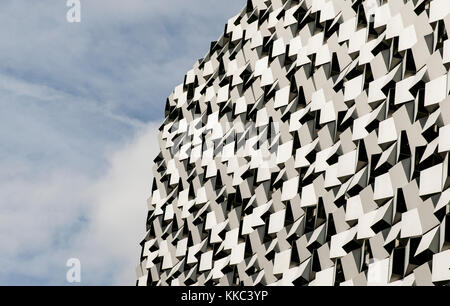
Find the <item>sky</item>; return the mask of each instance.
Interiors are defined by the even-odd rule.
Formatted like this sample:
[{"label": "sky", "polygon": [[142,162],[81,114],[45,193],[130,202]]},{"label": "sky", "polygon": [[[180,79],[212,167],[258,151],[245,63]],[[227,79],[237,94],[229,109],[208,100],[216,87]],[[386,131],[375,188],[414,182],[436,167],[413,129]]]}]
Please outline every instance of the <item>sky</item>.
[{"label": "sky", "polygon": [[81,0],[81,23],[68,23],[66,17],[68,9],[64,0],[29,1],[25,0],[1,0],[0,8],[0,109],[0,285],[73,285],[66,281],[67,259],[78,258],[81,264],[81,285],[135,285],[135,269],[139,261],[140,243],[145,234],[146,202],[151,190],[153,160],[157,153],[157,131],[163,119],[166,98],[196,61],[207,53],[211,42],[222,34],[227,20],[237,14],[245,4],[245,0]]}]

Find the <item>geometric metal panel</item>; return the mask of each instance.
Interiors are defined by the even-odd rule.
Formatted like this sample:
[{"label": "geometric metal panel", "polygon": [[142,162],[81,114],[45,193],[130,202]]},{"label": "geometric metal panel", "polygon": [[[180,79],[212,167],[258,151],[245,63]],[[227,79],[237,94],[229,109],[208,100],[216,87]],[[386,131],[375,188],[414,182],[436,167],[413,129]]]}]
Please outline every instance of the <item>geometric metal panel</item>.
[{"label": "geometric metal panel", "polygon": [[167,100],[164,120],[159,133],[160,153],[154,161],[152,193],[148,201],[147,233],[142,242],[141,262],[137,269],[139,285],[435,285],[450,283],[450,181],[448,176],[450,143],[450,44],[448,33],[450,26],[450,0],[369,0],[365,1],[345,0],[250,0],[239,14],[229,20],[221,37],[211,44],[210,51],[187,72],[183,83],[176,87]]}]

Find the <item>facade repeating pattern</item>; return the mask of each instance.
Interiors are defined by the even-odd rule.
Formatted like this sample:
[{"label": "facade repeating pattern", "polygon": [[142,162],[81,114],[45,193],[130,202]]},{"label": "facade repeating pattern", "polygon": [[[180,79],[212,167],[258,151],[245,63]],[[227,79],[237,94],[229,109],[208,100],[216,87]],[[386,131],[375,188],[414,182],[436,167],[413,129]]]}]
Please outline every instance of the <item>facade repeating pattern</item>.
[{"label": "facade repeating pattern", "polygon": [[229,20],[221,37],[211,44],[210,51],[196,63],[167,99],[164,120],[159,133],[160,154],[154,159],[152,193],[148,201],[147,233],[141,244],[142,252],[137,272],[139,285],[450,285],[450,182],[448,177],[450,142],[450,39],[450,0],[271,0],[249,0],[241,12]]}]

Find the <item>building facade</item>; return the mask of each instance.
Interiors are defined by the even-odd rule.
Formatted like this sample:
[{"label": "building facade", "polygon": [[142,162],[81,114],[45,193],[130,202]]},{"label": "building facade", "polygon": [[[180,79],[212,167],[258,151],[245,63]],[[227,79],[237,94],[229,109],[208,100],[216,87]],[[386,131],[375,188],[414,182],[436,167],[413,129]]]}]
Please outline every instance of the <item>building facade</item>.
[{"label": "building facade", "polygon": [[446,0],[271,0],[249,0],[241,12],[229,20],[221,37],[210,45],[210,51],[187,72],[183,83],[176,87],[166,101],[165,118],[159,133],[160,154],[154,159],[152,193],[148,201],[147,235],[143,238],[137,285],[441,285],[450,283],[450,193],[448,176],[450,143],[450,44],[448,33],[450,26],[450,1]]}]

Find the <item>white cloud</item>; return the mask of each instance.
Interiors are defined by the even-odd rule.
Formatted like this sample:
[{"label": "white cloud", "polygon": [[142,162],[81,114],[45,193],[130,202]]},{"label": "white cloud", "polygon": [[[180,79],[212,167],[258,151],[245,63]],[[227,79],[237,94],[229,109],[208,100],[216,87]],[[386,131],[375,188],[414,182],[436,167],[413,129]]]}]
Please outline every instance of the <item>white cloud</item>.
[{"label": "white cloud", "polygon": [[[22,169],[30,178],[23,176],[1,182],[0,197],[0,244],[2,248],[0,263],[0,284],[14,284],[31,282],[55,284],[64,284],[65,270],[64,264],[68,258],[79,257],[82,264],[82,282],[88,284],[110,284],[133,285],[135,281],[135,268],[139,261],[139,243],[145,234],[145,221],[147,213],[146,201],[150,194],[152,181],[152,168],[153,160],[158,153],[157,137],[158,125],[151,123],[141,130],[129,141],[116,151],[112,152],[106,157],[109,167],[106,173],[98,178],[90,178],[75,172],[62,170],[49,173],[31,174],[32,169]],[[4,277],[15,274],[26,278],[15,281]]]},{"label": "white cloud", "polygon": [[40,1],[2,0],[0,10],[2,46],[0,50],[0,120],[0,243],[0,285],[29,284],[65,284],[66,259],[79,256],[82,264],[82,284],[134,284],[134,273],[139,257],[139,243],[145,230],[146,202],[151,186],[151,169],[158,147],[154,136],[158,126],[147,121],[162,121],[166,98],[175,85],[183,81],[184,74],[208,49],[210,41],[219,37],[228,18],[237,13],[245,1],[174,0],[169,3],[164,0],[82,0],[82,21],[79,25],[66,23],[66,1],[56,0]]},{"label": "white cloud", "polygon": [[[90,194],[94,203],[91,224],[87,231],[80,236],[82,243],[88,256],[97,256],[101,260],[111,260],[119,262],[114,271],[113,281],[117,284],[134,284],[136,279],[135,268],[139,262],[140,248],[139,243],[144,237],[147,212],[146,200],[151,195],[153,160],[159,152],[157,140],[158,125],[150,124],[130,143],[120,150],[109,157],[111,166],[106,175],[93,184]],[[108,271],[108,267],[102,266],[103,270]],[[92,252],[94,248],[96,252]]]},{"label": "white cloud", "polygon": [[[92,98],[111,112],[134,116],[142,120],[155,120],[161,117],[159,113],[163,111],[163,102],[171,89],[183,80],[184,74],[193,64],[196,59],[202,57],[208,50],[210,41],[219,37],[228,18],[237,13],[244,3],[243,0],[214,1],[196,0],[126,0],[92,0],[82,1],[82,22],[76,24],[66,22],[67,8],[64,1],[58,0],[37,1],[15,0],[3,0],[0,9],[2,47],[0,51],[0,72],[7,72],[25,79],[45,83],[84,98]],[[145,107],[151,105],[160,112],[155,113]]]}]

